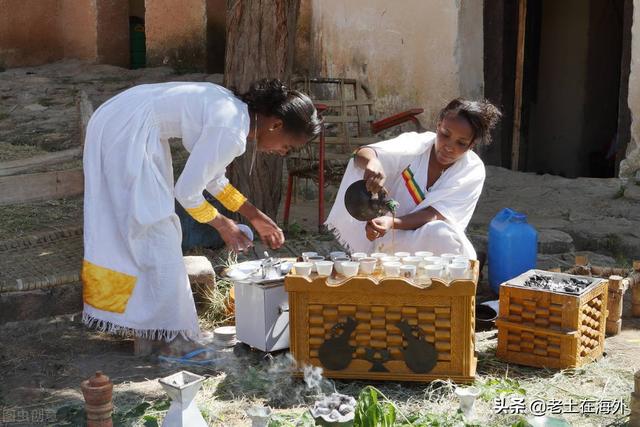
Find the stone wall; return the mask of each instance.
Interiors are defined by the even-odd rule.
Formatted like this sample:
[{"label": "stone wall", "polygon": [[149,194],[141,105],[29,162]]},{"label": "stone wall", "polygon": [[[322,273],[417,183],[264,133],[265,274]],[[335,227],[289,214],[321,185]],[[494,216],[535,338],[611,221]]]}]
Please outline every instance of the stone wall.
[{"label": "stone wall", "polygon": [[57,36],[58,30],[59,0],[0,0],[0,67],[10,67],[36,65],[60,60],[63,56],[63,47],[61,43],[61,39]]},{"label": "stone wall", "polygon": [[129,66],[128,26],[129,7],[128,0],[0,0],[0,65],[7,67],[27,66],[44,64],[65,58],[71,58],[123,66]]},{"label": "stone wall", "polygon": [[145,19],[147,58],[147,64],[151,66],[168,65],[182,71],[205,70],[207,65],[206,47],[207,43],[207,2],[203,0],[183,0],[179,2],[172,0],[147,0],[145,4],[146,8]]},{"label": "stone wall", "polygon": [[370,87],[377,101],[376,107],[380,114],[388,114],[417,106],[425,108],[424,124],[431,128],[436,115],[446,102],[457,96],[480,97],[483,93],[483,71],[482,2],[469,1],[455,2],[448,0],[407,0],[396,3],[383,0],[303,0],[299,29],[304,35],[298,39],[297,70],[321,76],[358,78]]}]

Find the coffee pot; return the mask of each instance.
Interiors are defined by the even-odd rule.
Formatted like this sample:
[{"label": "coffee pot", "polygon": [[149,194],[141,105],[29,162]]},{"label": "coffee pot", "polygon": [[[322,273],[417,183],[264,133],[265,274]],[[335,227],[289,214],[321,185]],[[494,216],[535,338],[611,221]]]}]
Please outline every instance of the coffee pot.
[{"label": "coffee pot", "polygon": [[368,191],[364,180],[358,180],[351,184],[346,190],[344,198],[345,207],[351,216],[360,221],[368,221],[386,214],[395,212],[399,204],[394,200],[386,198],[386,193],[382,192],[375,194]]}]

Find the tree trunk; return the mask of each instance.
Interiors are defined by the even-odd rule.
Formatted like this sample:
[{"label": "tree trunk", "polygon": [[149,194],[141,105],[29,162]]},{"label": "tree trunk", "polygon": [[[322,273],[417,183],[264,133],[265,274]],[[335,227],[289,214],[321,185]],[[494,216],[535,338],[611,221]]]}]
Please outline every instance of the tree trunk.
[{"label": "tree trunk", "polygon": [[[227,42],[224,79],[226,87],[232,87],[240,93],[245,92],[253,81],[262,78],[278,78],[285,82],[291,77],[293,65],[296,26],[300,0],[227,0]],[[233,185],[261,210],[275,220],[282,195],[282,174],[284,161],[280,157],[258,153],[252,177],[249,173],[253,143],[248,141],[246,153],[237,159],[229,166],[228,176]]]}]

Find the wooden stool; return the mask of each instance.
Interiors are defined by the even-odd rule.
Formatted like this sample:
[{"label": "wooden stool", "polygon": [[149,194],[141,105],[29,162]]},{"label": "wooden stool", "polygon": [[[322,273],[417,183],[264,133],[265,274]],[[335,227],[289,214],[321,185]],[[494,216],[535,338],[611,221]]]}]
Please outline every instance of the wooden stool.
[{"label": "wooden stool", "polygon": [[608,293],[608,316],[606,322],[606,333],[608,336],[617,335],[621,330],[621,319],[623,308],[623,302],[624,294],[627,289],[628,280],[616,275],[609,276]]},{"label": "wooden stool", "polygon": [[[632,317],[640,317],[640,261],[633,261],[633,267],[634,271],[630,277],[630,286],[632,289]],[[636,390],[636,393],[640,393],[640,390]]]},{"label": "wooden stool", "polygon": [[210,261],[204,256],[185,256],[183,257],[191,286],[197,285],[211,287],[215,286],[215,276],[213,267]]}]

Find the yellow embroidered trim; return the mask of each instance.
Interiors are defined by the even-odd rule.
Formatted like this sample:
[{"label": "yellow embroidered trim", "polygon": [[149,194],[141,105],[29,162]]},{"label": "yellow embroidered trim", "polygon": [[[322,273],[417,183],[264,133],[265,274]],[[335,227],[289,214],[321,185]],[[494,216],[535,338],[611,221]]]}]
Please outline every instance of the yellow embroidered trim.
[{"label": "yellow embroidered trim", "polygon": [[83,284],[83,302],[97,309],[110,312],[121,313],[125,311],[128,301],[134,289],[137,278],[133,276],[93,264],[87,260],[83,260],[81,277]]},{"label": "yellow embroidered trim", "polygon": [[199,207],[193,208],[186,208],[186,211],[197,221],[201,223],[205,223],[209,222],[215,218],[218,214],[217,209],[208,202],[204,201]]},{"label": "yellow embroidered trim", "polygon": [[227,184],[220,193],[214,196],[229,210],[233,212],[237,212],[247,199],[247,198],[234,187],[230,184]]}]

